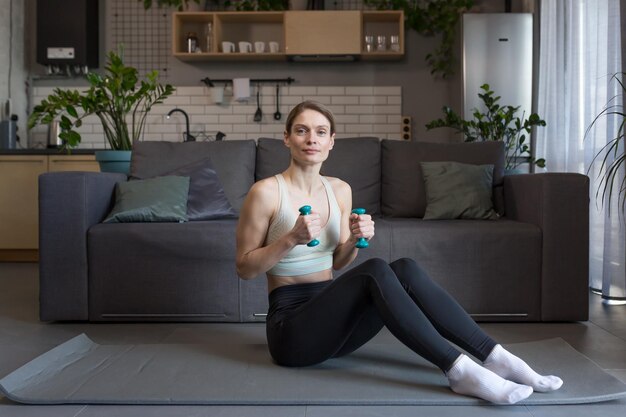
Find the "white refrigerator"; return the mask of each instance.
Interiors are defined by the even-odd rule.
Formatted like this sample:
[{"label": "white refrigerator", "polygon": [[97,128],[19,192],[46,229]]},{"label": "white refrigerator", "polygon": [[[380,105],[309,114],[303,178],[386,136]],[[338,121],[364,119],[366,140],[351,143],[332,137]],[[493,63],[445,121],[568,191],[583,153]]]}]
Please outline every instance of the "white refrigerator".
[{"label": "white refrigerator", "polygon": [[484,111],[478,96],[481,85],[488,83],[497,96],[501,96],[500,105],[521,106],[519,116],[526,118],[532,113],[533,49],[533,16],[529,13],[489,13],[473,14],[463,14],[462,25],[462,49],[463,97],[464,119],[471,119],[474,107]]}]

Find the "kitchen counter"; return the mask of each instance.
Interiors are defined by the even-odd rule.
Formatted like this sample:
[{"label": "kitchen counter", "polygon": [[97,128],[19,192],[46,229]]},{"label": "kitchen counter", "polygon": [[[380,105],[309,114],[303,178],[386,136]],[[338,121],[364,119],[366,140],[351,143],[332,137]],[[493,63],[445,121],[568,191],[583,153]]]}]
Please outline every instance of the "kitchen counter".
[{"label": "kitchen counter", "polygon": [[41,174],[48,172],[75,171],[82,171],[99,172],[99,165],[95,160],[94,152],[98,149],[78,149],[69,151],[58,149],[30,148],[28,149],[0,149],[0,196],[19,196],[15,198],[0,198],[0,231],[0,261],[37,261],[38,237],[38,181]]}]

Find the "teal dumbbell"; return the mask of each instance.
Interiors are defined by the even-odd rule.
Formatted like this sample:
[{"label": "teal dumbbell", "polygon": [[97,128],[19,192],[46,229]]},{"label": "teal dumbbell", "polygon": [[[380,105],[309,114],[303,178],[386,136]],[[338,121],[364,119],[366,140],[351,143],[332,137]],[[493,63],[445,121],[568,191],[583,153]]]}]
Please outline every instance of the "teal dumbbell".
[{"label": "teal dumbbell", "polygon": [[[355,247],[361,249],[368,248],[369,244],[366,238],[360,237],[362,238],[358,238],[358,240],[356,244],[355,243]],[[356,208],[352,210],[352,213],[359,215],[365,214],[366,212],[367,211],[363,208]]]},{"label": "teal dumbbell", "polygon": [[[299,208],[300,215],[305,216],[310,214],[311,212],[311,206],[307,205],[306,205]],[[320,244],[319,240],[315,239],[314,239],[307,244],[308,247],[314,247]]]}]

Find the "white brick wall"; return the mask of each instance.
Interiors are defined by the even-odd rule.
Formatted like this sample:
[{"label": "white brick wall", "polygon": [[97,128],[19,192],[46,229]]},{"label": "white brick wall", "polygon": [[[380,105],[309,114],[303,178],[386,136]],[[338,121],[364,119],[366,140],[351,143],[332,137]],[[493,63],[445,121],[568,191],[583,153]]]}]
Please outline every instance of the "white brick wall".
[{"label": "white brick wall", "polygon": [[[165,117],[168,111],[178,106],[189,114],[191,131],[199,140],[212,139],[218,131],[225,132],[227,140],[248,139],[255,139],[262,136],[281,138],[288,111],[296,104],[307,99],[316,100],[328,106],[335,115],[337,124],[337,137],[372,136],[391,139],[401,139],[402,98],[400,86],[375,87],[371,86],[281,86],[279,102],[282,119],[276,122],[273,116],[276,110],[275,86],[265,85],[261,86],[261,108],[263,112],[262,122],[254,122],[253,117],[256,110],[256,86],[251,86],[251,98],[246,102],[237,102],[233,100],[232,89],[229,84],[225,90],[223,103],[219,105],[213,103],[207,87],[177,87],[175,94],[164,103],[154,107],[148,117],[143,140],[154,140],[182,141],[182,134],[185,130],[185,120],[181,113],[175,113],[169,120]],[[107,146],[99,120],[95,117],[87,118],[79,131],[82,137],[81,148],[102,148]],[[46,127],[39,126],[31,131],[30,140],[30,147],[46,142]],[[32,103],[37,104],[49,94],[55,87],[34,87]]]}]

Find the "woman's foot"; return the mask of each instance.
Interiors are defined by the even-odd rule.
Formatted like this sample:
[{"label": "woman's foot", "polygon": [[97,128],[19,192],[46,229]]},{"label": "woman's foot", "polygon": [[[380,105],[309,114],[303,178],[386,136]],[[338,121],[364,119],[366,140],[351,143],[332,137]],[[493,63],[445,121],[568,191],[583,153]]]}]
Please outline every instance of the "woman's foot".
[{"label": "woman's foot", "polygon": [[498,404],[514,404],[530,396],[533,391],[532,387],[515,383],[507,380],[486,369],[475,362],[465,355],[461,355],[454,364],[450,370],[446,373],[452,390],[457,393],[477,397]]},{"label": "woman's foot", "polygon": [[484,367],[490,370],[503,378],[522,384],[531,386],[536,392],[547,392],[557,390],[562,386],[563,382],[558,376],[543,376],[537,373],[521,359],[507,351],[498,343],[484,362]]}]

